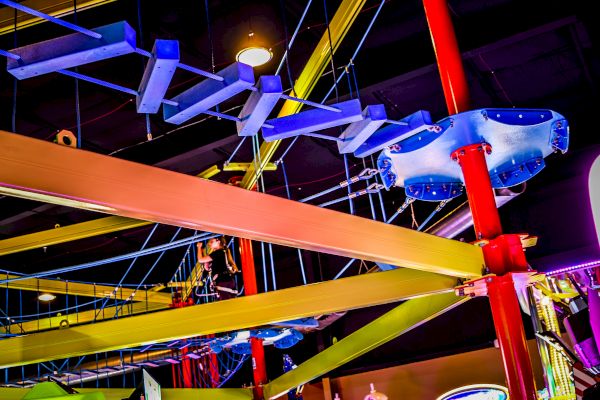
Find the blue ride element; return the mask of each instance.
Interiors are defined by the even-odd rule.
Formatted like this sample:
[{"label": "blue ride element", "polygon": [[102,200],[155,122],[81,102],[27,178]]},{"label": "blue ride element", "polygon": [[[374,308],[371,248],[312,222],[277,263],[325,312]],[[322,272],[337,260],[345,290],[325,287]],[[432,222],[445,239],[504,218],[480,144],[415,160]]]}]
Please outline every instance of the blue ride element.
[{"label": "blue ride element", "polygon": [[298,319],[285,321],[281,322],[278,322],[272,325],[287,327],[300,328],[315,328],[319,326],[318,322],[315,318],[311,317],[302,318]]},{"label": "blue ride element", "polygon": [[172,99],[177,105],[164,104],[163,108],[164,120],[169,123],[180,124],[206,111],[241,92],[252,87],[255,82],[253,69],[251,66],[237,62],[218,72],[217,75],[221,76],[225,79],[221,81],[210,79],[206,79],[180,94]]},{"label": "blue ride element", "polygon": [[18,60],[8,59],[7,71],[20,80],[90,63],[134,52],[136,48],[136,31],[126,22],[123,21],[93,29],[97,33],[102,35],[102,39],[95,39],[81,33],[76,33],[10,50],[10,52],[16,54],[22,58]]},{"label": "blue ride element", "polygon": [[240,355],[250,355],[251,353],[251,344],[248,342],[241,342],[243,343],[238,343],[231,346],[231,349],[233,353]]},{"label": "blue ride element", "polygon": [[238,136],[254,136],[260,129],[270,114],[280,98],[283,92],[281,78],[276,75],[268,75],[259,77],[256,91],[252,92],[239,115],[240,121],[236,123]]},{"label": "blue ride element", "polygon": [[176,70],[180,59],[179,46],[179,42],[175,40],[156,40],[152,50],[152,55],[146,65],[136,98],[137,113],[157,113]]},{"label": "blue ride element", "polygon": [[389,264],[376,262],[377,266],[379,267],[381,271],[387,271],[399,268],[398,266],[391,265]]},{"label": "blue ride element", "polygon": [[367,106],[362,113],[364,119],[350,124],[340,136],[341,141],[338,142],[338,149],[340,153],[353,153],[368,138],[387,121],[387,117],[384,105],[379,104]]},{"label": "blue ride element", "polygon": [[520,109],[481,109],[461,113],[444,119],[436,124],[437,131],[425,129],[410,137],[390,145],[382,151],[378,158],[378,165],[385,188],[396,186],[405,188],[407,196],[432,201],[446,200],[460,194],[463,177],[459,165],[451,159],[451,154],[462,147],[474,144],[489,143],[493,151],[486,158],[493,188],[509,187],[524,182],[539,173],[544,167],[544,158],[555,151],[566,152],[569,140],[568,123],[562,115],[550,110]]},{"label": "blue ride element", "polygon": [[251,331],[250,336],[262,339],[272,338],[277,336],[281,333],[279,331],[272,329],[263,329],[261,330]]},{"label": "blue ride element", "polygon": [[294,329],[290,329],[290,334],[283,337],[273,342],[274,347],[280,349],[289,348],[293,346],[303,339],[303,334],[298,331]]},{"label": "blue ride element", "polygon": [[405,190],[407,196],[416,199],[426,201],[435,201],[437,202],[451,199],[460,196],[463,192],[463,186],[461,183],[453,182],[411,182],[407,179]]},{"label": "blue ride element", "polygon": [[432,127],[431,117],[429,112],[421,110],[414,113],[400,120],[403,125],[389,125],[376,131],[360,145],[354,153],[356,157],[362,158],[384,149],[386,147],[410,137],[423,130]]},{"label": "blue ride element", "polygon": [[340,110],[339,112],[321,109],[312,109],[284,117],[268,120],[262,130],[264,140],[268,142],[292,137],[346,124],[359,121],[363,119],[360,102],[357,98],[352,100],[330,105]]},{"label": "blue ride element", "polygon": [[[297,367],[297,366],[292,359],[288,354],[283,354],[283,372],[286,373],[291,371]],[[288,400],[302,400],[303,398],[302,394],[303,386],[299,386],[294,388],[288,392]]]}]

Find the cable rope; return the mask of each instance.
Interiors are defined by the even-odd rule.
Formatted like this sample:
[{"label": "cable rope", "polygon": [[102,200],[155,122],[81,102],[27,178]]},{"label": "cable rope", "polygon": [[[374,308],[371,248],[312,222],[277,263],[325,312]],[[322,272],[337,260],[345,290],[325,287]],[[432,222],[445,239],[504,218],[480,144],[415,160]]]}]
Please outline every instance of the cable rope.
[{"label": "cable rope", "polygon": [[282,56],[282,61],[285,60],[286,67],[289,83],[292,90],[292,93],[296,93],[294,86],[294,81],[292,77],[291,70],[289,63],[289,59],[288,55],[290,50],[290,46],[288,38],[288,28],[286,14],[285,5],[284,0],[279,0],[280,5],[281,13],[284,30],[284,36],[285,50],[283,58]]},{"label": "cable rope", "polygon": [[[333,77],[334,85],[336,96],[336,102],[339,102],[338,83],[335,72],[334,55],[333,45],[331,35],[330,26],[327,7],[327,0],[323,0],[324,18],[325,16],[326,29],[328,37],[330,57],[331,71]],[[352,205],[351,208],[352,210]]]},{"label": "cable rope", "polygon": [[[360,50],[372,28],[377,18],[380,13],[382,8],[386,1],[387,0],[382,0],[374,15],[355,50],[347,66],[352,65],[356,59]],[[335,89],[336,93],[336,99],[337,97],[337,83],[341,80],[343,76],[346,72],[346,69],[343,69],[339,77],[336,79],[334,84],[327,93],[321,102],[323,103],[327,100],[334,89]]]},{"label": "cable rope", "polygon": [[290,50],[295,40],[306,15],[312,3],[312,0],[308,0],[308,1],[305,7],[298,23],[293,34],[288,43],[287,40],[287,34],[285,40],[286,45],[286,49],[279,64],[275,74],[279,75],[284,62],[288,63],[287,62],[289,50]]},{"label": "cable rope", "polygon": [[[13,76],[12,110],[11,119],[11,126],[12,132],[17,132],[16,127],[17,102],[17,94],[18,82],[17,78]],[[17,31],[17,10],[15,7],[14,12],[14,21],[13,42],[14,48],[18,48]]]}]

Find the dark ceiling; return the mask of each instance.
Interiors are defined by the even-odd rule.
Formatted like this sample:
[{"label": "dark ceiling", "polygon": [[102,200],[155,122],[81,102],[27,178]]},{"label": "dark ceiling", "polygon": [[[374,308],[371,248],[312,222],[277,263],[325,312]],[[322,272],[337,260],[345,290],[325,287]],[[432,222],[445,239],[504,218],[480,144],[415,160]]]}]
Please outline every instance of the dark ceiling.
[{"label": "dark ceiling", "polygon": [[[600,142],[593,117],[598,108],[599,33],[592,2],[576,1],[458,0],[449,2],[475,107],[511,107],[550,108],[566,116],[571,126],[571,150],[567,155],[551,155],[546,169],[527,184],[526,192],[501,209],[501,216],[507,232],[526,232],[540,237],[537,247],[528,250],[529,261],[540,270],[599,257],[587,202],[587,168],[600,150]],[[239,142],[233,122],[201,117],[184,126],[168,125],[157,114],[149,117],[153,140],[147,140],[145,116],[137,114],[132,97],[84,82],[79,83],[82,145],[84,149],[194,175],[214,164],[222,165]],[[238,43],[251,27],[271,43],[275,60],[257,70],[257,75],[273,73],[285,48],[283,6],[290,36],[307,2],[294,0],[268,1],[209,1],[211,45],[204,2],[182,0],[167,2],[141,1],[141,46],[149,50],[156,37],[180,40],[183,62],[208,70],[221,68],[234,61]],[[389,0],[354,63],[362,104],[384,103],[391,118],[401,118],[420,109],[428,110],[438,120],[447,114],[422,5],[418,0]],[[479,299],[459,308],[433,322],[366,355],[335,373],[393,364],[490,345],[495,338],[486,300]],[[50,141],[60,129],[76,130],[75,85],[72,78],[53,74],[16,83],[4,70],[0,71],[0,129]],[[109,257],[139,249],[150,228],[142,228],[0,257],[0,268],[28,273]],[[331,186],[343,179],[343,161],[333,142],[307,137],[300,139],[284,159],[292,198],[298,199]],[[0,199],[0,239],[97,218],[93,213],[5,197]],[[289,77],[296,79],[325,28],[323,2],[314,2],[289,55],[289,71],[282,69],[283,85],[289,87]],[[131,55],[82,67],[80,72],[135,89],[144,69],[140,56]],[[390,307],[377,307],[353,312],[291,352],[300,361],[314,352],[317,345],[330,345],[333,336],[342,337]],[[77,15],[78,24],[90,28],[125,19],[139,29],[137,2],[132,0],[121,0]],[[335,68],[346,65],[380,1],[369,0],[334,59]],[[0,37],[0,48],[7,49],[66,34],[63,28],[43,24]],[[276,247],[278,288],[300,284],[296,252]],[[346,260],[325,255],[305,254],[311,281],[333,278]],[[101,267],[82,273],[81,279],[117,282],[126,263]],[[183,253],[172,250],[148,281],[164,282],[170,278]],[[265,173],[266,192],[287,196],[281,170]],[[193,74],[178,71],[168,94],[172,96],[200,79]],[[404,200],[403,191],[395,188],[383,196],[388,217]],[[330,71],[322,79],[310,99],[320,101],[333,82]],[[249,162],[253,157],[249,140],[235,156],[234,161]],[[432,205],[420,203],[414,205],[415,218],[421,222],[432,209]],[[175,228],[162,227],[152,239],[156,243],[167,241]],[[371,218],[369,200],[357,200],[357,214]],[[349,158],[352,175],[363,169],[362,160]],[[348,83],[343,79],[337,91],[340,99],[348,97]],[[235,110],[245,99],[236,97],[222,107]],[[327,1],[329,19],[334,13],[340,1]],[[240,173],[221,173],[214,178],[223,182]],[[395,223],[411,227],[410,215],[403,215]],[[333,207],[347,212],[346,204]],[[465,231],[464,240],[472,240],[471,234]],[[132,281],[144,271],[137,271]]]}]

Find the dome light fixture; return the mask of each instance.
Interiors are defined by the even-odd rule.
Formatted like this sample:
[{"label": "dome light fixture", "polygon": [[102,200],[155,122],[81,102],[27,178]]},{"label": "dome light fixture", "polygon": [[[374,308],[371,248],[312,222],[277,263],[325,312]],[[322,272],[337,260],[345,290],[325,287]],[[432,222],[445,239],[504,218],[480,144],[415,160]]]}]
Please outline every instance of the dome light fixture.
[{"label": "dome light fixture", "polygon": [[273,55],[272,51],[268,48],[260,43],[255,36],[254,32],[251,29],[248,35],[248,42],[247,46],[238,52],[235,59],[239,62],[255,67],[262,65],[268,62],[272,59]]},{"label": "dome light fixture", "polygon": [[45,302],[49,302],[57,298],[56,297],[56,296],[52,294],[48,293],[43,293],[38,296],[38,300]]}]

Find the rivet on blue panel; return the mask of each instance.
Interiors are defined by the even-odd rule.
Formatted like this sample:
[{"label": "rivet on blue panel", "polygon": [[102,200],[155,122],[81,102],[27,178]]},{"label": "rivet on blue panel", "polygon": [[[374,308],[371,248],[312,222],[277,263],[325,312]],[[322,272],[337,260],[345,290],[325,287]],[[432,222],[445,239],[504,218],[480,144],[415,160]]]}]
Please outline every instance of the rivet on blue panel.
[{"label": "rivet on blue panel", "polygon": [[380,129],[373,133],[353,154],[357,157],[366,157],[386,147],[409,137],[431,126],[432,124],[429,112],[421,110],[414,113],[399,121],[407,124],[405,125],[390,125]]},{"label": "rivet on blue panel", "polygon": [[363,119],[360,102],[357,98],[352,100],[330,105],[341,110],[337,112],[321,109],[313,109],[287,116],[266,121],[271,126],[262,128],[263,136],[266,142],[297,136],[303,134],[343,125],[362,120]]},{"label": "rivet on blue panel", "polygon": [[180,124],[210,109],[220,103],[253,86],[255,82],[253,70],[251,66],[237,62],[216,73],[224,78],[223,82],[210,79],[206,79],[175,97],[171,100],[179,104],[177,106],[164,104],[163,108],[164,120],[169,123]]},{"label": "rivet on blue panel", "polygon": [[397,178],[396,174],[392,170],[393,163],[390,157],[386,156],[382,153],[378,156],[377,165],[379,170],[380,176],[385,187],[387,191],[388,190],[395,185]]},{"label": "rivet on blue panel", "polygon": [[559,151],[563,154],[567,152],[569,145],[569,126],[567,120],[562,119],[555,121],[552,125],[552,132],[550,136],[550,145],[554,150]]},{"label": "rivet on blue panel", "polygon": [[260,76],[256,91],[252,92],[239,115],[241,121],[237,123],[238,136],[254,136],[259,130],[272,111],[280,97],[283,91],[280,76]]},{"label": "rivet on blue panel", "polygon": [[147,63],[145,69],[143,77],[138,90],[139,94],[136,98],[137,110],[138,113],[157,113],[175,72],[180,58],[179,51],[179,42],[175,40],[156,40],[152,52],[152,56]]},{"label": "rivet on blue panel", "polygon": [[91,30],[102,35],[102,39],[95,39],[81,33],[76,33],[14,49],[10,52],[21,56],[20,60],[8,59],[7,70],[18,79],[24,79],[60,70],[78,66],[134,52],[136,48],[136,32],[127,22],[122,21],[97,28]]},{"label": "rivet on blue panel", "polygon": [[340,153],[352,153],[379,128],[384,124],[387,119],[387,117],[384,105],[369,105],[363,111],[363,120],[350,124],[339,137],[343,140],[338,143],[338,149]]},{"label": "rivet on blue panel", "polygon": [[451,199],[457,197],[463,193],[463,185],[459,182],[416,182],[412,180],[404,182],[406,185],[405,190],[406,196],[412,198],[425,201],[442,201]]},{"label": "rivet on blue panel", "polygon": [[523,183],[539,173],[545,166],[545,162],[542,156],[540,156],[528,160],[522,163],[514,165],[510,163],[495,169],[494,173],[490,175],[492,186],[495,188],[504,188],[514,186]]},{"label": "rivet on blue panel", "polygon": [[509,125],[526,126],[535,125],[549,121],[552,119],[552,114],[549,110],[529,109],[518,109],[514,110],[510,109],[485,109],[480,112],[484,118]]}]

